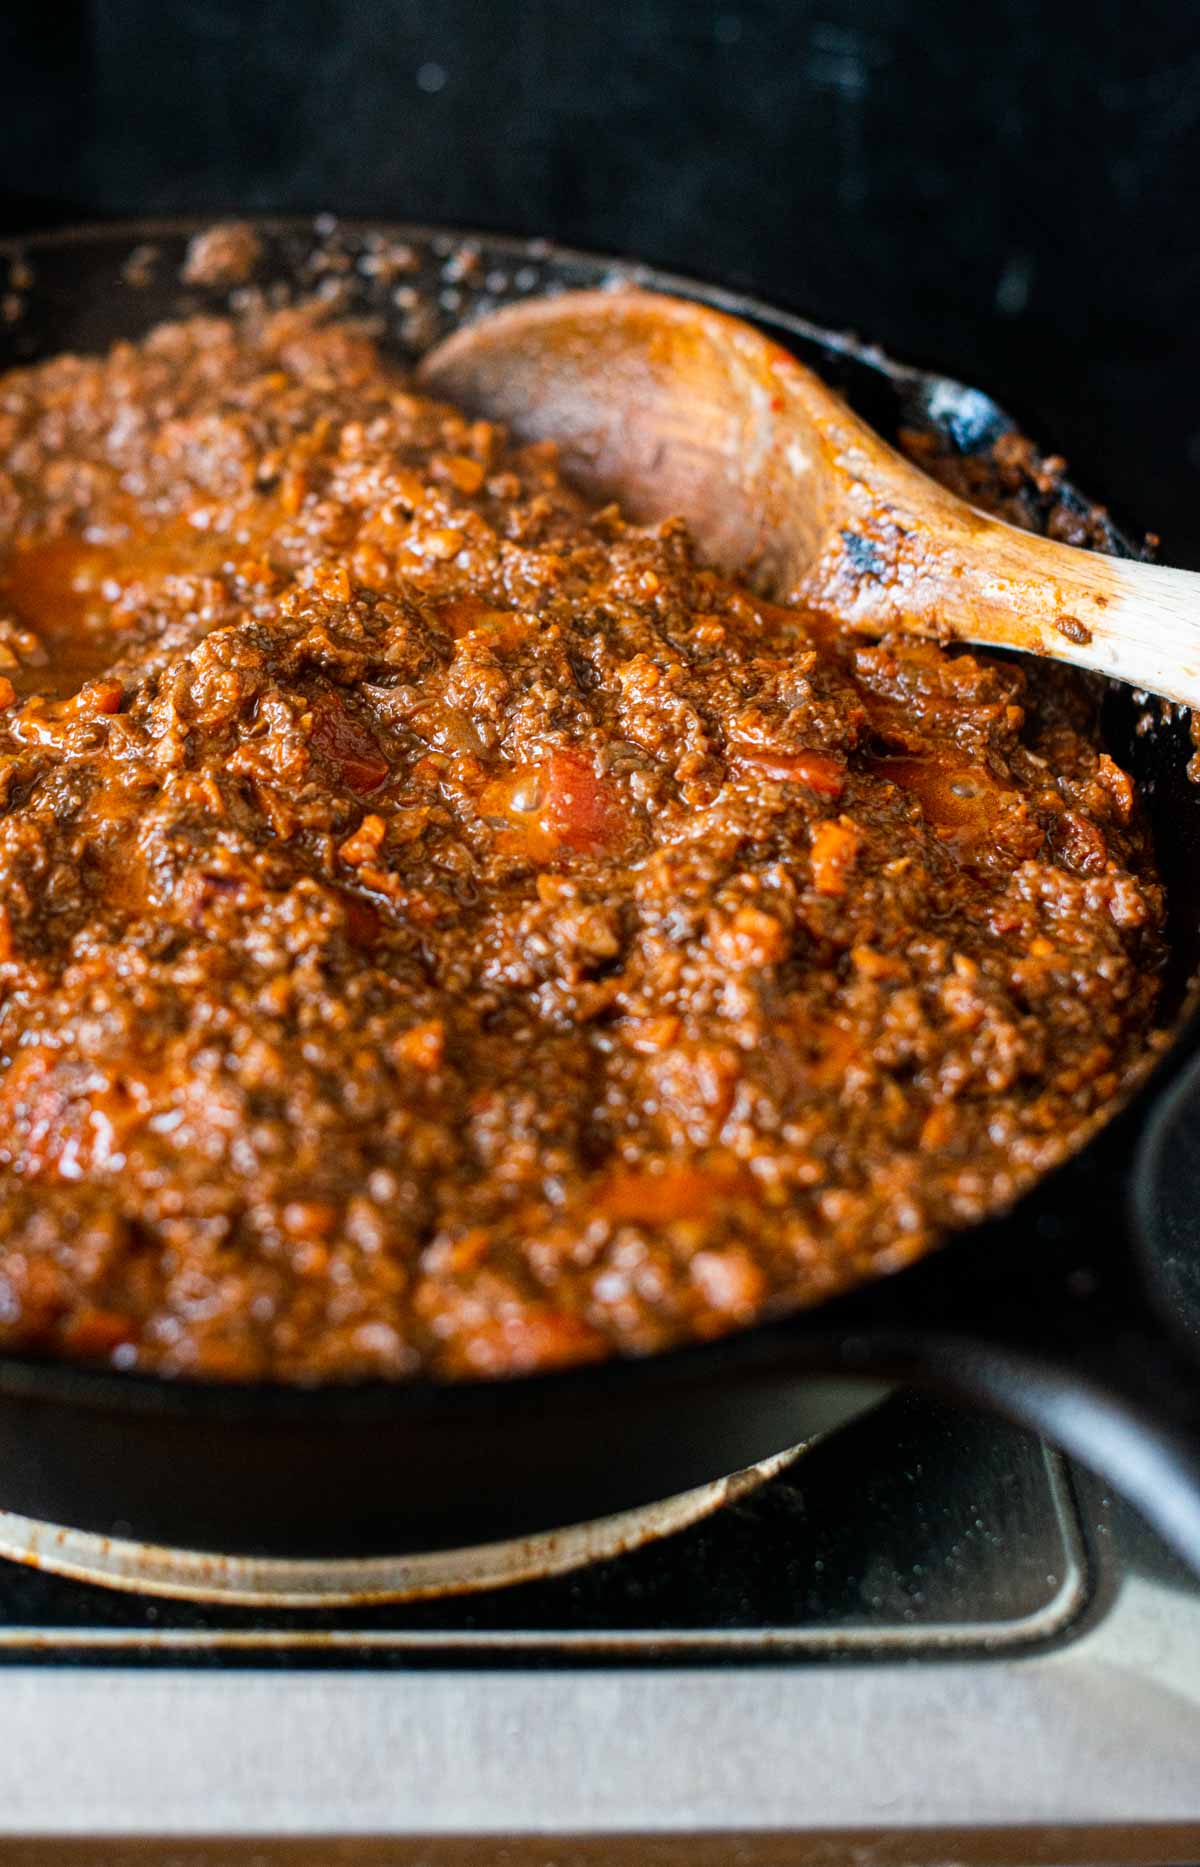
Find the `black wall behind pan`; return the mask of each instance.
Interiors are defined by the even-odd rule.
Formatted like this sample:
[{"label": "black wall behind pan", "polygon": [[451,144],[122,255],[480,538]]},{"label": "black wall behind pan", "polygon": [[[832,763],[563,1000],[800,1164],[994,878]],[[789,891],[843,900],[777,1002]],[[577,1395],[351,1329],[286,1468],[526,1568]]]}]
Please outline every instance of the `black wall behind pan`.
[{"label": "black wall behind pan", "polygon": [[993,389],[1039,437],[1064,447],[1084,484],[1110,497],[1132,522],[1161,530],[1168,555],[1200,564],[1200,397],[1196,351],[1200,288],[1200,9],[1174,0],[1095,0],[1086,10],[1022,0],[987,7],[880,0],[728,0],[714,6],[670,0],[585,5],[573,0],[246,0],[49,0],[39,8],[11,0],[0,18],[0,225],[10,230],[83,217],[255,208],[331,208],[544,233],[744,284]]}]

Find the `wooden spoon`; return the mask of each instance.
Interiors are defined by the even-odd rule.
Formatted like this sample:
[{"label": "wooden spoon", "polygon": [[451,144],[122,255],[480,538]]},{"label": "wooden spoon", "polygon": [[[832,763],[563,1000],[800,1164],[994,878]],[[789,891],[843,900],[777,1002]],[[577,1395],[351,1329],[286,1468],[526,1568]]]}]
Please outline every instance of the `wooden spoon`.
[{"label": "wooden spoon", "polygon": [[897,629],[1040,654],[1098,671],[1189,705],[1200,705],[1200,574],[1103,556],[1046,540],[979,512],[902,459],[811,372],[749,324],[691,301],[631,289],[570,293],[505,309],[456,332],[426,355],[418,371],[424,388],[504,425],[516,439],[557,441],[566,475],[588,495],[615,500],[638,522],[682,515],[709,562],[750,577],[765,595],[826,610],[847,624],[876,632]]}]

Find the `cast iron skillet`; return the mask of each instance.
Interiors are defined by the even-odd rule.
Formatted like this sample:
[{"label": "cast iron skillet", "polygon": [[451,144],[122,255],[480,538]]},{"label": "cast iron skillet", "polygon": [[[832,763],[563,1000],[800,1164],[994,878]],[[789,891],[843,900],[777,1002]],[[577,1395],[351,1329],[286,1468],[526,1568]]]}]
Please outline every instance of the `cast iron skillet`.
[{"label": "cast iron skillet", "polygon": [[[1156,1260],[1153,1218],[1174,1168],[1170,1131],[1138,1159],[1154,1101],[1200,1047],[1186,983],[1200,961],[1200,790],[1185,779],[1186,725],[1113,690],[1109,738],[1147,793],[1172,906],[1167,1006],[1180,1025],[1173,1047],[1131,1102],[1082,1154],[1045,1180],[1007,1216],[969,1231],[917,1266],[801,1316],[689,1350],[548,1376],[456,1386],[367,1384],[337,1389],[199,1385],[0,1356],[0,1506],[58,1523],[202,1549],[287,1555],[397,1553],[477,1543],[594,1517],[694,1486],[851,1418],[891,1379],[929,1382],[995,1406],[1044,1432],[1116,1483],[1200,1569],[1200,1371],[1185,1345],[1197,1322],[1179,1309],[1198,1278],[1179,1274],[1180,1227]],[[377,316],[402,351],[419,351],[458,321],[525,293],[628,279],[717,303],[759,323],[835,384],[884,434],[923,428],[960,453],[984,455],[1011,424],[987,397],[942,378],[893,365],[876,351],[744,299],[629,266],[529,243],[431,230],[288,221],[265,223],[253,282],[280,297],[326,291],[346,311]],[[0,244],[0,367],[68,348],[92,350],[187,310],[223,308],[243,288],[183,287],[179,272],[192,227],[174,223],[87,230]],[[1128,1191],[1141,1171],[1139,1208],[1151,1224],[1135,1225]],[[1108,549],[1131,550],[1114,531]]]}]

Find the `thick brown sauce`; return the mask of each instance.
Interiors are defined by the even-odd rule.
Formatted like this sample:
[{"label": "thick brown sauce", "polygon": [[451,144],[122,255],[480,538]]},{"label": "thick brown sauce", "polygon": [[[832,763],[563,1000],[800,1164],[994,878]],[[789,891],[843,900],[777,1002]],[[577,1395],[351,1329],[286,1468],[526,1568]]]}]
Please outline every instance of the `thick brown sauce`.
[{"label": "thick brown sauce", "polygon": [[657,1348],[806,1303],[901,1264],[1014,1197],[1103,1118],[1150,1039],[1163,907],[1129,780],[1099,748],[1088,689],[1065,676],[902,639],[868,645],[825,618],[772,608],[698,566],[680,525],[640,530],[586,509],[559,483],[549,450],[507,453],[500,433],[412,396],[358,333],[291,311],[245,327],[197,319],[94,362],[63,358],[0,380],[0,1343],[206,1376],[482,1375]]}]

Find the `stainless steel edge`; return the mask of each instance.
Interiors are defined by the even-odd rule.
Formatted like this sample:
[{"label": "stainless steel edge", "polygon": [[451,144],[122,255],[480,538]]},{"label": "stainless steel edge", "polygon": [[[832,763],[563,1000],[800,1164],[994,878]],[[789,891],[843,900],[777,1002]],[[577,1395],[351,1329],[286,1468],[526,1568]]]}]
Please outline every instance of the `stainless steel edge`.
[{"label": "stainless steel edge", "polygon": [[[1071,1642],[1027,1657],[937,1664],[863,1663],[540,1670],[396,1670],[379,1672],[11,1667],[0,1689],[0,1836],[75,1835],[401,1836],[808,1835],[831,1830],[960,1831],[966,1836],[1009,1825],[1142,1827],[1147,1851],[1120,1859],[1162,1861],[1152,1838],[1160,1824],[1182,1825],[1200,1859],[1200,1595],[1136,1563],[1137,1552],[1108,1614]],[[965,1842],[947,1859],[971,1861]]]}]

